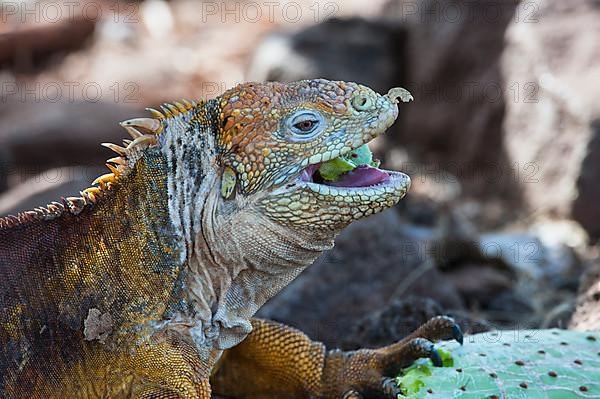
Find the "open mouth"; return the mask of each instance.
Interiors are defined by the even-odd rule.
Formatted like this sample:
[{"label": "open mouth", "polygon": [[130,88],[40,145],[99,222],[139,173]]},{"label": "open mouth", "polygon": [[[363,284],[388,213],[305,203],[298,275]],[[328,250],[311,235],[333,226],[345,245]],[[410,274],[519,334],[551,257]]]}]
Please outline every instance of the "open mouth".
[{"label": "open mouth", "polygon": [[354,150],[347,154],[323,163],[319,163],[310,165],[301,172],[299,179],[304,182],[308,182],[337,187],[368,187],[387,182],[390,178],[390,174],[385,171],[378,168],[380,162],[372,159],[372,154],[365,143],[364,145]]},{"label": "open mouth", "polygon": [[[404,195],[410,186],[410,177],[400,172],[379,170],[380,161],[374,160],[370,150],[366,143],[357,148],[336,158],[323,162],[309,165],[300,173],[298,180],[308,185],[314,191],[321,193],[339,193],[355,195],[357,191],[370,191],[368,190],[355,190],[359,188],[373,188],[375,193],[385,193],[395,195],[400,198]],[[397,87],[391,89],[385,96],[391,103],[408,102],[413,99],[412,95],[405,89]],[[393,118],[387,127],[396,119],[397,109],[390,111]]]}]

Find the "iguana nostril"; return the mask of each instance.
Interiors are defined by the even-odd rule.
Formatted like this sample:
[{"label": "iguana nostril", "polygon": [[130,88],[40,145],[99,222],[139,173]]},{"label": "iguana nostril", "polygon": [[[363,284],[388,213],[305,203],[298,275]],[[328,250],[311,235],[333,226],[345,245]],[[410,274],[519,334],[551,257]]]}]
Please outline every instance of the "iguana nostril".
[{"label": "iguana nostril", "polygon": [[370,97],[367,96],[363,94],[357,94],[357,95],[353,97],[351,101],[351,105],[358,111],[365,111],[369,110],[373,108],[373,102]]}]

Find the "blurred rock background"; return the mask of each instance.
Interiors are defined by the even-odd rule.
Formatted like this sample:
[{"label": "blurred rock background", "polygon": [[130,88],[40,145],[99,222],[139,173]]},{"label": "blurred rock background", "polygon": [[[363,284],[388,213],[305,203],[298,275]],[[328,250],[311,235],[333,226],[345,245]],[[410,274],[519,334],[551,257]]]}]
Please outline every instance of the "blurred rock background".
[{"label": "blurred rock background", "polygon": [[414,179],[410,195],[395,208],[351,226],[340,236],[335,247],[260,311],[260,315],[298,326],[314,338],[340,347],[377,346],[397,339],[436,314],[453,314],[469,332],[497,328],[565,327],[600,330],[600,266],[598,250],[600,226],[600,105],[596,99],[600,86],[600,3],[593,0],[522,0],[437,0],[311,1],[81,0],[76,2],[2,0],[0,4],[0,215],[12,214],[79,192],[98,175],[111,152],[99,146],[100,142],[118,142],[126,136],[116,122],[145,113],[143,108],[179,98],[213,97],[241,81],[289,80],[319,77],[357,81],[384,93],[392,86],[404,86],[412,92],[416,101],[402,106],[400,118],[388,134],[372,145],[384,166],[405,171]]}]

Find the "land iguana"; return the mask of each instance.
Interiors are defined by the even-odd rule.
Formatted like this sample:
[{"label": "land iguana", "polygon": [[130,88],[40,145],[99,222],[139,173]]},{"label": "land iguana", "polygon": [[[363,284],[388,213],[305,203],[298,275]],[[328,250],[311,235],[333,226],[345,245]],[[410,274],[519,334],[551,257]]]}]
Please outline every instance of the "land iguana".
[{"label": "land iguana", "polygon": [[0,219],[0,393],[2,398],[68,398],[209,399],[212,392],[235,398],[325,398],[396,397],[399,391],[393,379],[401,368],[424,356],[441,362],[431,341],[462,337],[459,327],[448,317],[434,318],[402,341],[388,347],[347,352],[327,349],[295,329],[274,322],[252,318],[257,309],[334,244],[334,238],[347,224],[395,205],[406,194],[411,180],[404,174],[362,164],[333,182],[319,179],[317,169],[324,163],[347,155],[383,133],[398,118],[398,100],[409,97],[406,91],[396,87],[383,96],[357,83],[309,80],[292,83],[244,83],[209,101],[165,103],[161,111],[150,110],[152,117],[128,120],[121,124],[133,137],[123,145],[103,144],[119,155],[106,161],[111,173],[101,176],[78,197],[69,197],[34,210]]}]

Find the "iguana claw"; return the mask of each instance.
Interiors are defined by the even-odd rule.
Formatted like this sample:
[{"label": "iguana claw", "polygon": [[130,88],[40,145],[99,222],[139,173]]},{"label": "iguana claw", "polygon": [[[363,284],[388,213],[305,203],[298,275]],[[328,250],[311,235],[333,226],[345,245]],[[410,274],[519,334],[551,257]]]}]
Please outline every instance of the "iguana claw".
[{"label": "iguana claw", "polygon": [[429,357],[435,367],[441,367],[443,366],[443,362],[440,353],[433,347],[432,346],[431,351]]},{"label": "iguana claw", "polygon": [[452,327],[452,333],[453,339],[457,341],[460,345],[463,345],[463,339],[464,341],[463,334],[463,333],[459,325],[458,324],[454,324]]},{"label": "iguana claw", "polygon": [[373,397],[391,399],[397,397],[398,391],[396,384],[393,380],[403,368],[409,367],[415,361],[422,358],[429,358],[434,366],[439,367],[443,366],[442,354],[436,349],[434,342],[453,339],[462,345],[463,337],[461,328],[456,324],[452,318],[445,316],[439,316],[428,321],[411,334],[400,341],[391,345],[377,349],[365,349],[349,352],[344,352],[337,350],[331,351],[327,354],[324,373],[324,384],[333,390],[323,396],[327,398],[342,397],[350,398]]}]

